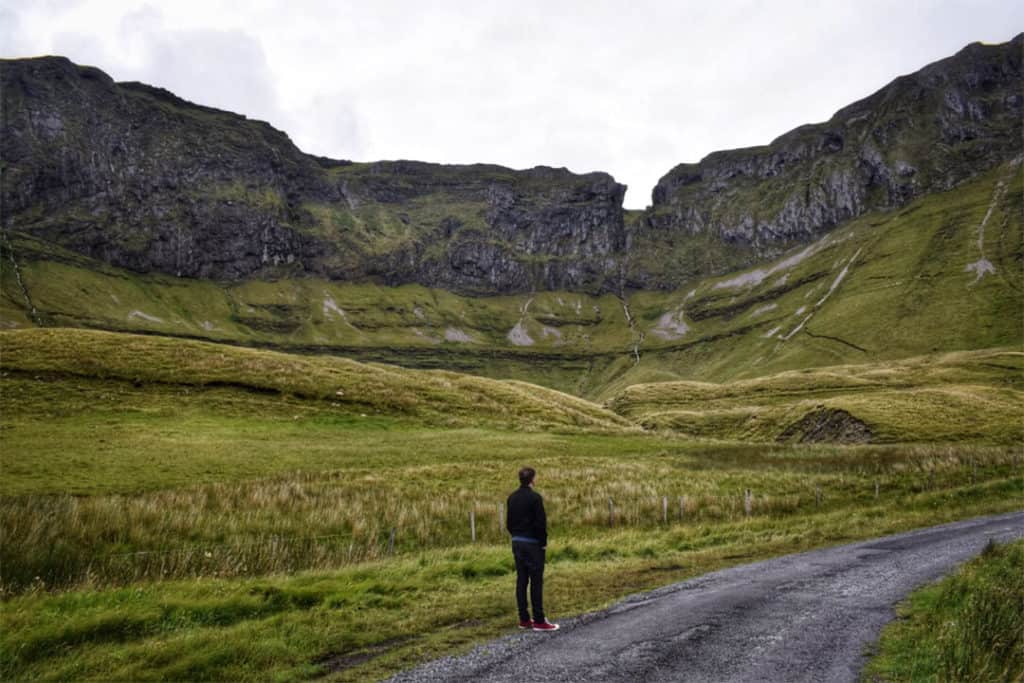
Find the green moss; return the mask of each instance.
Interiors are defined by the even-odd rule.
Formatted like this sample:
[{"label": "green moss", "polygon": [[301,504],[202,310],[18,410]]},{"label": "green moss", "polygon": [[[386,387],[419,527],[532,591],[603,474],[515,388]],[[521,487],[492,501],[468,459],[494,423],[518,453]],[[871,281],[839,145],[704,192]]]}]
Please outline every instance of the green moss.
[{"label": "green moss", "polygon": [[229,203],[234,202],[248,205],[264,211],[277,214],[282,212],[285,207],[285,201],[278,189],[268,186],[249,185],[239,179],[205,188],[204,197],[212,200]]}]

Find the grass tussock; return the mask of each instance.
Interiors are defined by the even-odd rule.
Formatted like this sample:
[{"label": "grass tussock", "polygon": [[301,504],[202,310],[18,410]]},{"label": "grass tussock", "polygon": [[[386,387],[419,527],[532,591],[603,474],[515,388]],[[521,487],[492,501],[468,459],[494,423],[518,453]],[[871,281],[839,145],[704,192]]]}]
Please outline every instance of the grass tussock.
[{"label": "grass tussock", "polygon": [[903,605],[900,618],[884,630],[879,644],[880,652],[865,670],[864,680],[908,681],[929,680],[949,682],[1021,681],[1024,677],[1024,540],[1002,545],[990,544],[980,557],[964,565],[953,575],[939,583],[916,591]]}]

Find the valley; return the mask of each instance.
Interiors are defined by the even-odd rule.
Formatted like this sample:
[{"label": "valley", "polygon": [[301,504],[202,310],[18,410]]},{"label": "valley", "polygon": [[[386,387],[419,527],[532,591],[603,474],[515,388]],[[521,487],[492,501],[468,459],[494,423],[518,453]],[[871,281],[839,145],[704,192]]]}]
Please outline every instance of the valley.
[{"label": "valley", "polygon": [[972,44],[836,112],[829,121],[801,126],[763,146],[717,152],[664,174],[644,211],[623,210],[624,187],[606,173],[403,161],[359,162],[308,155],[272,126],[55,57],[0,61],[3,90],[0,277],[0,676],[6,680],[377,680],[509,633],[514,606],[503,504],[523,463],[537,468],[551,523],[549,607],[567,618],[605,608],[628,595],[741,564],[1021,508],[1024,491],[1024,155],[1021,145],[1021,35],[1002,45]]}]

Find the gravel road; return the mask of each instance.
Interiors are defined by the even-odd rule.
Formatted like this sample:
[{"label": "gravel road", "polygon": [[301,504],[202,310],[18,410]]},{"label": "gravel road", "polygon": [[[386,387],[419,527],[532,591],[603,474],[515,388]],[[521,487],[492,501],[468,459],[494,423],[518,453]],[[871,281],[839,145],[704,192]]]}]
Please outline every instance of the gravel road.
[{"label": "gravel road", "polygon": [[990,538],[1003,541],[1024,537],[1024,511],[948,524],[849,545],[788,556],[720,571],[629,598],[605,610],[562,621],[562,629],[553,633],[522,632],[479,647],[463,657],[440,659],[391,678],[393,682],[450,681],[854,681],[865,662],[864,649],[876,639],[882,627],[894,617],[893,605],[921,584],[936,580],[979,553]]}]

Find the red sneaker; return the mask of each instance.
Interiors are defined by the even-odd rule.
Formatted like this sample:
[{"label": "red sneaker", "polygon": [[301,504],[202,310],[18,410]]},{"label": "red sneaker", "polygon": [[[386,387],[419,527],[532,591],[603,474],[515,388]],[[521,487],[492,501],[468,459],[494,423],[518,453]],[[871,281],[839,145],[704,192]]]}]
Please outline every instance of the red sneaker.
[{"label": "red sneaker", "polygon": [[534,624],[532,621],[528,620],[526,621],[520,621],[519,624],[519,628],[524,629],[529,629],[533,628]]},{"label": "red sneaker", "polygon": [[533,631],[554,631],[559,629],[559,625],[552,623],[546,619],[542,622],[533,622],[532,627]]}]

